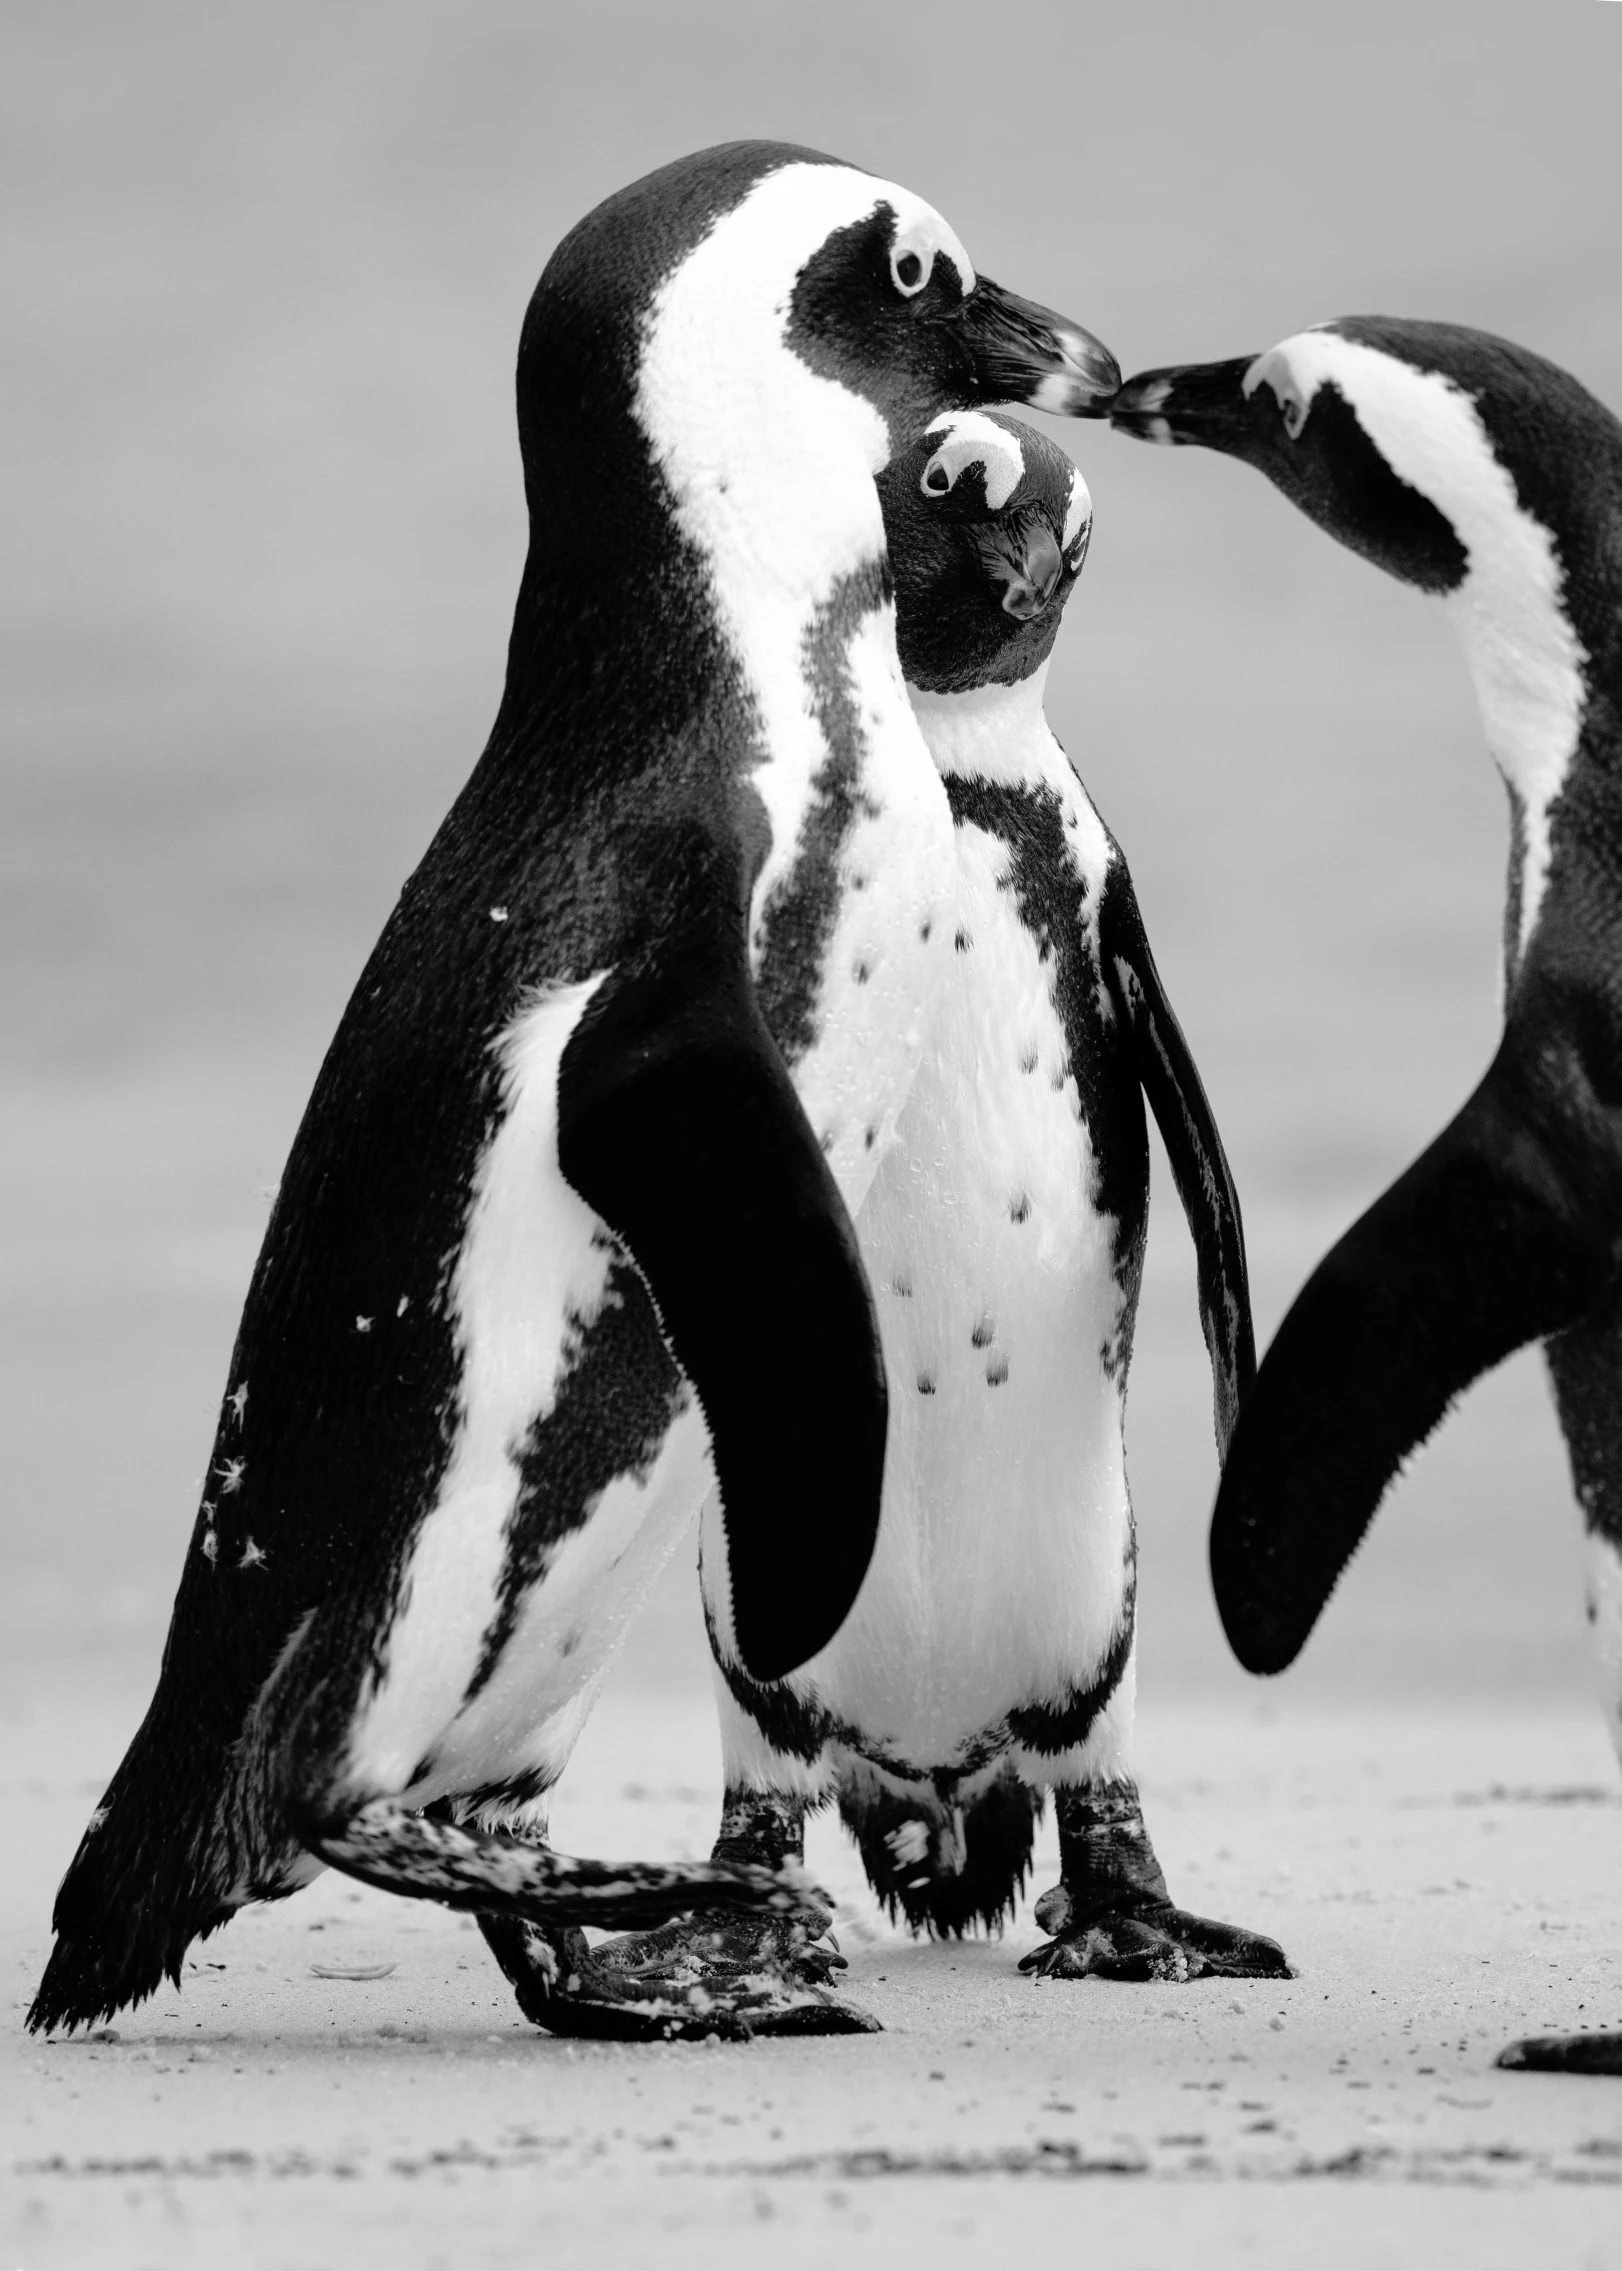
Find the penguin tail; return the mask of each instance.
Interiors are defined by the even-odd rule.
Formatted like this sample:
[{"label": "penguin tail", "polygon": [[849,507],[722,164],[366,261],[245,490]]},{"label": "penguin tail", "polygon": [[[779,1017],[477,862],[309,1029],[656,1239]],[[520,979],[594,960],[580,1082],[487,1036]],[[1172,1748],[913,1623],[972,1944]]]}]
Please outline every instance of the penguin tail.
[{"label": "penguin tail", "polygon": [[164,1745],[149,1716],[90,1820],[58,1892],[53,1912],[54,1946],[25,2022],[31,2033],[92,2025],[151,1995],[166,1978],[179,1987],[183,1959],[189,1944],[226,1923],[241,1901],[229,1891],[237,1873],[218,1829],[220,1791],[205,1784],[194,1798],[182,1798],[177,1760],[164,1757]]},{"label": "penguin tail", "polygon": [[976,1930],[999,1934],[1012,1915],[1030,1874],[1036,1829],[1044,1806],[1044,1792],[1020,1781],[1007,1767],[964,1805],[943,1800],[927,1785],[895,1785],[872,1774],[850,1779],[838,1795],[841,1817],[856,1839],[869,1882],[891,1918],[931,1938],[959,1938]]}]

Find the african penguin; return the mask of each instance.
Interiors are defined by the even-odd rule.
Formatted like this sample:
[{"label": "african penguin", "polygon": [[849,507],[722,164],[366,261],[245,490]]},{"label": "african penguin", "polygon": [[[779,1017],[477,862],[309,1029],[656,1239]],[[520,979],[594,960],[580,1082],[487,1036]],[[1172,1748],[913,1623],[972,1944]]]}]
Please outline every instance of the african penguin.
[{"label": "african penguin", "polygon": [[[776,1867],[801,1854],[805,1813],[835,1797],[879,1896],[915,1929],[947,1934],[1001,1926],[1023,1886],[1046,1790],[1057,1798],[1063,1877],[1036,1909],[1051,1937],[1022,1967],[1055,1978],[1288,1975],[1274,1943],[1174,1907],[1145,1829],[1130,1760],[1135,1683],[1135,1541],[1122,1441],[1127,1375],[1146,1233],[1149,1178],[1144,1092],[1166,1140],[1198,1252],[1200,1307],[1212,1364],[1219,1444],[1225,1444],[1255,1364],[1240,1213],[1213,1115],[1156,971],[1123,857],[1046,723],[1043,700],[1049,656],[1090,540],[1091,506],[1082,476],[1051,442],[1009,419],[974,412],[941,416],[881,476],[903,672],[955,825],[955,878],[936,918],[951,949],[921,1065],[856,1220],[876,1296],[891,1394],[890,1447],[877,1549],[854,1609],[835,1637],[792,1676],[762,1683],[744,1660],[717,1509],[702,1524],[702,1572],[722,1723],[726,1797],[716,1857]],[[602,1957],[669,1995],[694,1985],[715,2005],[769,1977],[826,1982],[837,1954],[787,1942],[779,1926],[702,1915],[604,1948]]]},{"label": "african penguin", "polygon": [[[384,929],[317,1077],[252,1279],[154,1702],[67,1872],[32,2026],[86,2023],[147,1994],[243,1902],[285,1894],[328,1862],[383,1888],[472,1910],[532,2017],[591,1972],[581,1925],[651,1923],[711,1896],[796,1914],[807,1896],[757,1867],[615,1868],[558,1857],[544,1845],[545,1802],[640,1597],[715,1481],[740,1660],[771,1681],[823,1646],[844,1617],[870,1559],[886,1451],[886,1389],[876,1313],[851,1224],[923,1053],[926,999],[950,969],[951,814],[902,688],[875,473],[923,419],[993,397],[1095,414],[1120,380],[1112,357],[1078,328],[978,277],[957,237],[915,194],[811,152],[760,142],[723,146],[665,167],[598,206],[557,248],[530,303],[518,357],[518,419],[531,531],[500,707],[487,748]],[[611,1982],[593,2032],[675,2031]]]},{"label": "african penguin", "polygon": [[1611,1731],[1622,1752],[1622,875],[1622,423],[1567,373],[1520,346],[1457,325],[1359,316],[1300,332],[1259,356],[1145,372],[1123,389],[1112,414],[1121,430],[1147,439],[1207,446],[1254,464],[1326,531],[1394,576],[1442,598],[1465,647],[1490,749],[1508,788],[1512,841],[1504,935],[1504,1037],[1485,1078],[1454,1121],[1332,1250],[1307,1282],[1266,1355],[1224,1471],[1210,1541],[1219,1608],[1237,1655],[1253,1671],[1276,1672],[1293,1661],[1400,1465],[1474,1379],[1523,1344],[1543,1342],[1589,1540],[1589,1602]]}]

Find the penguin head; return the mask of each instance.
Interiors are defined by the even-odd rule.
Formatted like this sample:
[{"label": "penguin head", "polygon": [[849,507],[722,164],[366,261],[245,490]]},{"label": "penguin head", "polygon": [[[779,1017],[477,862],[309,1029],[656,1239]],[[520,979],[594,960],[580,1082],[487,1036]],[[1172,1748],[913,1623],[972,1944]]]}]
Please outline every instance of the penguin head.
[{"label": "penguin head", "polygon": [[1259,356],[1143,372],[1122,389],[1111,414],[1120,429],[1148,440],[1213,447],[1254,465],[1332,536],[1407,583],[1446,599],[1472,674],[1491,751],[1511,790],[1523,858],[1513,875],[1508,933],[1515,952],[1529,939],[1551,858],[1547,813],[1585,730],[1614,745],[1622,728],[1616,695],[1622,660],[1622,424],[1569,374],[1520,346],[1465,327],[1392,318],[1342,318],[1288,338]]},{"label": "penguin head", "polygon": [[1093,508],[1085,480],[1067,456],[1043,435],[1004,415],[970,410],[938,416],[879,476],[879,490],[895,587],[897,644],[904,676],[913,687],[942,694],[1023,681],[1040,669],[1053,647],[1066,601],[1082,569],[1090,540]]},{"label": "penguin head", "polygon": [[768,142],[739,142],[696,153],[632,184],[591,211],[558,246],[533,296],[521,340],[518,375],[519,423],[532,516],[600,524],[606,454],[621,445],[627,410],[666,474],[675,438],[756,423],[778,397],[778,454],[793,449],[808,379],[850,398],[861,414],[849,423],[875,473],[890,453],[941,411],[995,401],[1029,403],[1062,415],[1103,416],[1120,381],[1119,365],[1084,328],[978,275],[963,244],[941,215],[913,192],[810,150]]},{"label": "penguin head", "polygon": [[934,209],[898,187],[838,167],[838,191],[866,209],[844,225],[834,227],[798,269],[789,293],[785,341],[810,367],[864,395],[885,414],[896,447],[934,412],[997,402],[1028,404],[1060,415],[1103,416],[1120,382],[1119,368],[1109,351],[1079,326],[977,274],[959,240]]},{"label": "penguin head", "polygon": [[1348,317],[1293,335],[1258,356],[1147,371],[1128,381],[1111,409],[1117,428],[1149,441],[1210,447],[1253,464],[1333,537],[1400,579],[1431,593],[1465,596],[1491,611],[1516,584],[1569,585],[1577,614],[1598,555],[1609,555],[1609,589],[1622,569],[1622,425],[1565,371],[1515,344],[1462,326],[1384,317]]}]

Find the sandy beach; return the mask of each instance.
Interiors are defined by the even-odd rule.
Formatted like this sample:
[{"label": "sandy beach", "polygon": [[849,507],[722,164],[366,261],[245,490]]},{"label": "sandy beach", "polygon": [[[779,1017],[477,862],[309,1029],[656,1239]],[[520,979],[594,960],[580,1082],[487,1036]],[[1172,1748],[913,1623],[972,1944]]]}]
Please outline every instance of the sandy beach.
[{"label": "sandy beach", "polygon": [[[1185,1903],[1280,1936],[1301,1974],[1288,1984],[1037,1985],[1014,1969],[1037,1935],[1027,1905],[1003,1941],[917,1945],[885,1923],[836,1824],[817,1824],[809,1858],[838,1901],[847,1991],[883,2021],[882,2036],[742,2046],[572,2045],[524,2024],[470,1923],[327,1878],[194,1948],[183,1985],[83,2039],[30,2042],[17,2026],[42,1956],[50,1885],[120,1735],[107,1709],[11,1720],[4,1729],[4,1788],[14,1856],[0,1919],[8,2020],[0,2040],[7,2144],[7,2260],[21,2267],[404,2266],[672,2264],[995,2263],[1047,2242],[1115,2265],[1622,2264],[1622,2084],[1495,2071],[1494,2053],[1512,2035],[1622,2021],[1622,1937],[1614,1895],[1622,1806],[1597,1715],[1564,1710],[1283,1714],[1273,1706],[1144,1712],[1145,1802],[1174,1891]],[[697,1854],[707,1845],[719,1781],[701,1694],[637,1692],[623,1681],[592,1725],[559,1796],[557,1838],[573,1851]],[[1056,1874],[1051,1826],[1039,1845],[1033,1891]]]},{"label": "sandy beach", "polygon": [[[929,13],[844,0],[779,17],[732,0],[611,0],[571,14],[500,0],[460,13],[380,4],[230,12],[174,0],[147,10],[13,8],[0,32],[0,88],[20,220],[2,252],[0,676],[0,1556],[0,2271],[462,2271],[463,2266],[1003,2265],[1036,2252],[1124,2271],[1622,2264],[1622,2082],[1498,2072],[1496,2051],[1523,2033],[1622,2025],[1622,1782],[1590,1690],[1571,1482],[1535,1354],[1480,1382],[1396,1489],[1297,1668],[1265,1687],[1240,1676],[1217,1629],[1204,1557],[1215,1464],[1191,1253],[1159,1150],[1127,1436],[1141,1558],[1140,1728],[1145,1811],[1176,1898],[1281,1939],[1301,1973],[1287,1985],[1038,1985],[1017,1974],[1031,1911],[998,1943],[911,1944],[878,1914],[837,1825],[818,1823],[809,1859],[838,1900],[847,1992],[881,2018],[877,2037],[744,2046],[572,2046],[527,2026],[469,1924],[329,1877],[192,1950],[183,1986],[71,2042],[23,2035],[58,1878],[149,1697],[243,1293],[287,1147],[342,1005],[403,881],[477,757],[495,710],[524,539],[510,378],[523,305],[557,237],[598,198],[676,152],[751,133],[832,149],[937,201],[989,273],[1093,326],[1129,368],[1253,349],[1341,309],[1445,316],[1527,341],[1622,406],[1616,7],[1537,12],[1490,0],[1305,13],[1276,0],[1138,14],[1032,3],[1013,23],[952,0]],[[1332,545],[1242,467],[1050,423],[1093,487],[1098,535],[1054,665],[1048,714],[1129,857],[1155,955],[1210,1090],[1244,1202],[1259,1345],[1323,1250],[1458,1109],[1495,1047],[1505,814],[1462,662],[1438,613]],[[601,1857],[703,1854],[714,1829],[719,1766],[690,1558],[660,1580],[558,1796],[557,1842]],[[1050,1824],[1029,1892],[1054,1881]]]}]

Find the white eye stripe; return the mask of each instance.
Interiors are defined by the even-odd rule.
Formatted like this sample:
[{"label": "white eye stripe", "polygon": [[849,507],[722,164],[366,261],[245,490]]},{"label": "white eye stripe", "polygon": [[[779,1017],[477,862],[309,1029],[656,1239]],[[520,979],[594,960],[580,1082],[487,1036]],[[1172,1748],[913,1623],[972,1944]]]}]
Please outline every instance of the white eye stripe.
[{"label": "white eye stripe", "polygon": [[906,297],[912,297],[922,292],[929,282],[934,262],[934,248],[926,243],[908,240],[918,238],[922,232],[914,231],[892,245],[890,256],[891,279],[896,289]]},{"label": "white eye stripe", "polygon": [[1068,555],[1078,544],[1084,551],[1091,532],[1093,508],[1089,489],[1080,470],[1072,472],[1070,492],[1060,549]]},{"label": "white eye stripe", "polygon": [[905,298],[917,297],[930,283],[938,256],[944,256],[951,264],[965,295],[975,289],[975,273],[959,240],[937,213],[917,200],[908,198],[905,209],[898,212],[890,249],[890,274],[895,289]]},{"label": "white eye stripe", "polygon": [[924,494],[936,497],[948,494],[962,473],[972,464],[982,467],[987,505],[994,512],[1002,509],[1022,481],[1025,471],[1023,454],[1016,438],[984,413],[969,411],[942,415],[926,430],[929,435],[943,434],[944,440],[926,464],[920,484]]},{"label": "white eye stripe", "polygon": [[1247,369],[1241,383],[1241,392],[1248,399],[1259,385],[1267,384],[1279,404],[1286,432],[1293,441],[1300,435],[1313,399],[1326,374],[1321,368],[1298,376],[1285,344],[1262,353]]}]

